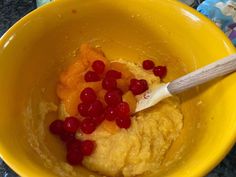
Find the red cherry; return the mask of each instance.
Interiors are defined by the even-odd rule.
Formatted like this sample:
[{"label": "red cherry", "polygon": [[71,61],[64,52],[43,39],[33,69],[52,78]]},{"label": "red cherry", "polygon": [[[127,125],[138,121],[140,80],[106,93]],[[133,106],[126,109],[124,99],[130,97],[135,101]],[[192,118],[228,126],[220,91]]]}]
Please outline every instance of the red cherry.
[{"label": "red cherry", "polygon": [[74,149],[80,150],[81,141],[77,139],[75,139],[67,143],[67,149],[68,151]]},{"label": "red cherry", "polygon": [[149,70],[154,68],[155,65],[153,61],[151,60],[144,60],[142,64],[142,65],[145,70]]},{"label": "red cherry", "polygon": [[138,79],[131,79],[130,82],[130,84],[134,84],[139,81],[138,80]]},{"label": "red cherry", "polygon": [[113,90],[117,88],[117,82],[114,78],[106,77],[105,77],[102,82],[102,87],[106,90]]},{"label": "red cherry", "polygon": [[118,88],[114,90],[116,91],[122,96],[123,95],[123,91],[121,89]]},{"label": "red cherry", "polygon": [[97,125],[93,122],[94,121],[89,118],[87,118],[83,120],[80,127],[82,132],[86,134],[91,134],[94,130],[95,132],[96,126]]},{"label": "red cherry", "polygon": [[134,95],[138,95],[146,91],[147,89],[148,91],[148,86],[147,81],[143,79],[139,80],[135,79],[131,79],[130,83],[129,90],[131,90]]},{"label": "red cherry", "polygon": [[131,121],[130,117],[117,117],[116,119],[116,123],[118,127],[128,129],[131,125]]},{"label": "red cherry", "polygon": [[130,113],[130,108],[128,103],[126,102],[122,102],[118,104],[116,108],[116,112],[118,117],[129,117]]},{"label": "red cherry", "polygon": [[107,105],[111,106],[115,106],[122,101],[122,96],[119,92],[118,90],[112,90],[114,91],[109,91],[105,94],[104,98],[106,103],[107,103]]},{"label": "red cherry", "polygon": [[95,92],[92,88],[88,87],[84,89],[83,90],[80,94],[80,98],[82,102],[87,103],[91,103],[95,101],[97,97]]},{"label": "red cherry", "polygon": [[102,102],[98,100],[94,101],[96,102],[91,103],[89,108],[88,110],[88,114],[90,117],[94,117],[101,116],[103,114],[104,110]]},{"label": "red cherry", "polygon": [[52,134],[59,135],[63,132],[63,126],[64,122],[61,120],[56,120],[54,121],[50,124],[49,129]]},{"label": "red cherry", "polygon": [[86,140],[81,142],[81,146],[79,147],[81,147],[81,151],[84,156],[88,156],[92,154],[94,150],[95,146],[95,142],[90,140]]},{"label": "red cherry", "polygon": [[92,71],[88,71],[85,75],[84,78],[86,82],[93,82],[100,81],[100,77],[98,76],[96,72]]},{"label": "red cherry", "polygon": [[121,72],[119,72],[115,70],[108,70],[106,74],[106,76],[107,78],[120,79],[122,75]]},{"label": "red cherry", "polygon": [[80,115],[84,117],[88,116],[88,110],[90,106],[89,104],[85,103],[80,103],[78,106],[78,111]]},{"label": "red cherry", "polygon": [[167,67],[165,66],[156,66],[158,67],[154,67],[153,70],[154,75],[160,77],[161,79],[165,77],[167,73]]},{"label": "red cherry", "polygon": [[91,117],[91,120],[97,125],[95,126],[99,126],[105,119],[104,115],[99,116]]},{"label": "red cherry", "polygon": [[73,117],[67,117],[64,122],[63,126],[64,130],[71,133],[75,133],[79,127],[80,122],[79,121],[77,118]]},{"label": "red cherry", "polygon": [[97,60],[93,62],[92,67],[94,71],[98,74],[102,74],[103,73],[105,69],[105,65],[103,61],[99,60]]},{"label": "red cherry", "polygon": [[131,79],[130,82],[129,90],[131,90],[134,95],[136,95],[141,94],[143,89],[142,90],[142,86],[139,81],[140,80],[135,79]]},{"label": "red cherry", "polygon": [[139,81],[142,86],[143,90],[143,92],[147,90],[148,90],[148,84],[146,80],[142,79],[140,80]]},{"label": "red cherry", "polygon": [[105,116],[106,120],[111,121],[115,120],[115,119],[117,115],[116,113],[116,109],[113,107],[107,107],[105,111]]},{"label": "red cherry", "polygon": [[68,143],[69,142],[75,139],[75,133],[71,133],[64,130],[60,135],[60,139],[63,141]]},{"label": "red cherry", "polygon": [[71,165],[77,165],[81,164],[83,159],[83,155],[80,150],[76,149],[70,149],[72,150],[68,150],[66,158],[68,163]]}]

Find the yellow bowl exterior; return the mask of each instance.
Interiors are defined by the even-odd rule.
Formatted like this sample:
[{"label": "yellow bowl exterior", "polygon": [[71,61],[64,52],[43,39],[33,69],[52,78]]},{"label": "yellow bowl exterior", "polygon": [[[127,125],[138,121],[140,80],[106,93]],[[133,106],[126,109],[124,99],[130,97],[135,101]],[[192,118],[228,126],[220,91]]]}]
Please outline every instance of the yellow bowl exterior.
[{"label": "yellow bowl exterior", "polygon": [[[57,66],[63,69],[63,66],[69,63],[79,45],[84,42],[89,42],[96,45],[100,45],[110,58],[125,58],[141,62],[144,57],[158,58],[157,63],[164,64],[168,63],[170,74],[166,80],[171,80],[183,74],[182,69],[188,72],[235,52],[234,47],[224,34],[212,23],[196,11],[174,0],[121,0],[117,1],[103,0],[91,0],[87,1],[77,0],[59,0],[44,6],[30,13],[14,25],[0,40],[0,91],[1,95],[0,104],[1,109],[0,124],[0,155],[19,175],[24,176],[36,177],[40,176],[47,177],[56,176],[52,171],[44,166],[41,158],[33,151],[28,142],[25,120],[27,116],[21,112],[26,109],[27,100],[30,96],[30,89],[36,85],[40,86],[45,84],[50,88],[54,87],[59,71]],[[196,95],[193,90],[187,96],[183,96],[182,110],[185,118],[183,137],[178,143],[184,148],[184,154],[180,160],[157,174],[153,174],[148,176],[183,177],[191,177],[204,176],[223,159],[235,142],[236,132],[236,74],[232,74],[226,77],[197,88]],[[90,172],[81,168],[81,176],[88,176]],[[56,100],[55,96],[47,96],[48,100]],[[44,81],[35,82],[40,79]],[[53,94],[53,90],[49,91]]]}]

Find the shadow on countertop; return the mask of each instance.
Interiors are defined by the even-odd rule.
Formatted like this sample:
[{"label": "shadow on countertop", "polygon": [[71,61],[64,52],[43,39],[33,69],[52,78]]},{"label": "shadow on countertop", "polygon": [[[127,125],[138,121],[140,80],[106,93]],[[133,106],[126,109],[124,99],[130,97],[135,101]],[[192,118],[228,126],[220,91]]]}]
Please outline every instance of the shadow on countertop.
[{"label": "shadow on countertop", "polygon": [[36,4],[34,0],[0,0],[0,36],[2,36],[6,30],[12,26],[17,20],[25,15],[31,11],[36,8]]},{"label": "shadow on countertop", "polygon": [[[29,12],[36,8],[36,4],[34,0],[0,0],[0,37],[19,19],[25,15]],[[206,177],[236,177],[236,145],[223,161]],[[17,176],[1,159],[0,162],[0,177],[17,177]]]}]

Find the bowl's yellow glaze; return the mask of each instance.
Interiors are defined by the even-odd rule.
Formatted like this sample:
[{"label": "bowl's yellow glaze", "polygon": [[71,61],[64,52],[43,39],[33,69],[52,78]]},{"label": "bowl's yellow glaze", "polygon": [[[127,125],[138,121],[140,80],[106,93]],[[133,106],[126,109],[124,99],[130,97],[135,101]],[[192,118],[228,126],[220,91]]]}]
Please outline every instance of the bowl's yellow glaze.
[{"label": "bowl's yellow glaze", "polygon": [[[91,0],[87,1],[77,0],[60,0],[44,6],[26,16],[11,28],[0,40],[0,91],[1,95],[0,104],[0,155],[14,170],[22,176],[28,176],[32,177],[41,176],[45,177],[54,176],[53,170],[46,168],[43,164],[47,163],[31,147],[28,141],[31,134],[37,134],[44,141],[53,157],[58,157],[58,161],[62,161],[64,153],[60,143],[46,131],[45,138],[38,130],[39,126],[46,127],[53,115],[41,126],[37,107],[38,103],[41,99],[56,101],[54,89],[58,74],[73,58],[76,49],[84,42],[89,42],[95,45],[100,45],[109,58],[123,58],[141,62],[143,58],[149,57],[156,58],[156,63],[168,65],[169,75],[165,80],[171,80],[180,75],[212,62],[217,59],[236,52],[234,47],[219,29],[204,17],[192,9],[173,0],[121,0],[117,1],[103,0]],[[236,128],[236,73],[192,90],[182,95],[182,109],[184,116],[184,131],[168,153],[165,161],[169,162],[176,154],[180,153],[182,158],[164,168],[158,173],[150,176],[181,177],[185,176],[190,177],[203,176],[220,162],[235,142]],[[26,110],[31,97],[33,119],[29,121],[30,110]],[[80,176],[87,176],[91,172],[80,168]],[[29,133],[29,127],[36,129]]]}]

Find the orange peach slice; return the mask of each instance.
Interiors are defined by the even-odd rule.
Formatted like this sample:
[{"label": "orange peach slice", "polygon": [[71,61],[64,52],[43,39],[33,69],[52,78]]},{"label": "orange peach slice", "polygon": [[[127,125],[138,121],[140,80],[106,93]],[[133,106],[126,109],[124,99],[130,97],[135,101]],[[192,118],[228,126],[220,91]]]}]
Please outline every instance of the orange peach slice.
[{"label": "orange peach slice", "polygon": [[130,72],[128,68],[125,64],[118,62],[111,62],[110,67],[110,68],[118,71],[122,73],[122,78],[127,79],[125,80],[129,80],[135,77],[134,76],[131,72]]},{"label": "orange peach slice", "polygon": [[100,60],[104,62],[106,66],[110,62],[106,59],[105,55],[99,48],[95,48],[91,46],[88,44],[82,44],[79,51],[79,58],[82,60],[83,64],[87,67],[91,66],[94,61],[96,60]]},{"label": "orange peach slice", "polygon": [[129,80],[135,76],[131,73],[126,65],[122,63],[116,62],[109,63],[104,54],[99,48],[94,48],[87,44],[82,44],[80,48],[78,57],[76,61],[68,67],[68,69],[61,74],[59,82],[57,86],[57,96],[61,99],[65,106],[66,111],[71,115],[75,115],[78,114],[77,106],[80,102],[80,94],[83,89],[87,87],[93,88],[97,94],[98,99],[102,101],[105,106],[106,104],[104,98],[106,91],[102,89],[101,81],[97,82],[84,82],[84,73],[90,69],[92,64],[96,60],[100,60],[104,62],[106,66],[106,70],[109,69],[113,69],[118,71],[122,73],[122,78],[117,80],[117,84],[120,89],[125,93],[123,96],[123,100],[127,102],[130,106],[131,112],[134,112],[136,105],[136,99],[129,90]]},{"label": "orange peach slice", "polygon": [[124,93],[128,91],[129,89],[129,81],[128,81],[125,79],[117,79],[117,87],[123,91]]},{"label": "orange peach slice", "polygon": [[101,60],[106,64],[108,64],[108,60],[105,57],[102,51],[96,48],[92,48],[91,46],[87,44],[83,44],[82,46],[81,44],[80,52],[78,58],[73,64],[69,66],[67,70],[63,72],[60,76],[60,86],[61,84],[66,87],[59,86],[60,88],[57,92],[59,97],[61,97],[59,95],[65,95],[59,92],[63,90],[62,88],[73,88],[73,89],[83,82],[84,82],[84,74],[88,69],[91,64],[96,60]]},{"label": "orange peach slice", "polygon": [[65,109],[66,111],[69,115],[74,116],[78,114],[78,108],[77,110],[78,105],[80,102],[80,94],[81,90],[77,90],[75,91],[70,93],[70,94],[64,101],[63,99],[64,106],[65,104]]},{"label": "orange peach slice", "polygon": [[72,88],[76,86],[80,81],[82,78],[83,80],[83,74],[86,69],[86,67],[84,66],[82,61],[81,60],[77,60],[74,64],[70,65],[69,68],[60,75],[60,82],[68,87]]},{"label": "orange peach slice", "polygon": [[58,86],[57,90],[58,94],[58,95],[62,100],[65,106],[66,111],[71,115],[75,116],[78,112],[77,108],[79,103],[81,102],[80,99],[80,94],[84,88],[88,87],[92,88],[97,92],[101,90],[101,83],[100,81],[98,82],[88,82],[90,83],[83,82],[74,89],[62,89]]}]

